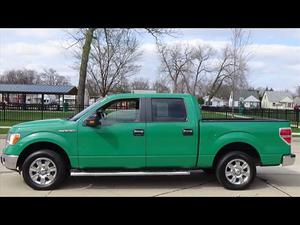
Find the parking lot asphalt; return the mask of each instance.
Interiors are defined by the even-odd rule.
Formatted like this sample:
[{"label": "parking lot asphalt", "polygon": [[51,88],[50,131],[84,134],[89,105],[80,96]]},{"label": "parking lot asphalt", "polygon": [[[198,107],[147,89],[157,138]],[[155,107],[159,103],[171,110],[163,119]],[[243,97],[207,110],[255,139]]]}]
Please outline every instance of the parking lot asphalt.
[{"label": "parking lot asphalt", "polygon": [[[15,172],[6,169],[0,164],[0,196],[46,196],[50,197],[55,196],[95,196],[116,197],[125,196],[140,197],[144,196],[163,197],[177,197],[222,196],[273,196],[277,197],[294,196],[300,196],[300,138],[293,138],[292,151],[297,155],[296,162],[293,166],[284,167],[280,166],[274,167],[257,167],[257,177],[249,189],[241,191],[232,191],[224,189],[217,181],[214,175],[209,175],[201,172],[186,176],[147,176],[143,177],[139,176],[117,177],[70,177],[59,189],[51,191],[36,191],[27,186],[23,180],[22,176]],[[0,138],[0,148],[2,152],[5,140]]]}]

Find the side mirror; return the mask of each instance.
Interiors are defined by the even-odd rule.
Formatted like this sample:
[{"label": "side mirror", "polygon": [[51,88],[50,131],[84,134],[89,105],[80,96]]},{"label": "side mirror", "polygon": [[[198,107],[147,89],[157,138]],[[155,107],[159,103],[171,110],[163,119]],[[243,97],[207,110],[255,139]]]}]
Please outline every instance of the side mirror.
[{"label": "side mirror", "polygon": [[101,125],[101,123],[99,121],[99,117],[96,115],[92,115],[90,116],[85,120],[85,124],[86,126],[95,127]]}]

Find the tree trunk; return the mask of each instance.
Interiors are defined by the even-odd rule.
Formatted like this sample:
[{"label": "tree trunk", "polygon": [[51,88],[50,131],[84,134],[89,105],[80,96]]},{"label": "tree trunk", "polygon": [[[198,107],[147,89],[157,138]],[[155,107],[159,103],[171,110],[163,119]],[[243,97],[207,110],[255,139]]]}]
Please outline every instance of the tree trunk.
[{"label": "tree trunk", "polygon": [[209,106],[211,101],[213,97],[212,94],[209,94],[209,99],[208,97],[207,105]]},{"label": "tree trunk", "polygon": [[77,102],[79,106],[79,110],[82,110],[84,107],[85,87],[86,82],[87,70],[88,63],[90,50],[93,37],[93,34],[95,30],[95,28],[89,28],[86,32],[85,38],[85,42],[83,46],[83,49],[81,59],[80,69],[79,80],[78,89]]},{"label": "tree trunk", "polygon": [[177,93],[178,91],[178,84],[175,82],[174,81],[173,88],[173,93]]}]

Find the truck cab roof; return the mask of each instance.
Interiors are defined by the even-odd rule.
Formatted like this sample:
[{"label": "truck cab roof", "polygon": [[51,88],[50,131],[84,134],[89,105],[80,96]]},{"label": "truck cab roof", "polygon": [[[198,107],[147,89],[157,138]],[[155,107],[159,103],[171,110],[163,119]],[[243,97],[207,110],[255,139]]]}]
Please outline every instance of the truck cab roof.
[{"label": "truck cab roof", "polygon": [[193,96],[191,94],[173,93],[126,93],[124,94],[116,94],[108,96],[109,99],[126,98],[138,98],[147,97],[164,98],[178,98],[189,97]]}]

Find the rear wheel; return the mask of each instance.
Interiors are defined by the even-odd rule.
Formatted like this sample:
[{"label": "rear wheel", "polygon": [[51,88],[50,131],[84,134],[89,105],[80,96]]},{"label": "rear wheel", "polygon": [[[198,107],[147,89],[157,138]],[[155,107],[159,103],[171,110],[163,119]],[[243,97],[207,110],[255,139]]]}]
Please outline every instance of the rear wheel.
[{"label": "rear wheel", "polygon": [[36,190],[50,190],[54,189],[60,185],[66,178],[68,174],[67,167],[66,169],[65,163],[61,156],[57,153],[53,151],[49,150],[42,150],[35,152],[28,156],[25,160],[22,166],[22,173],[25,183]]},{"label": "rear wheel", "polygon": [[253,158],[247,154],[238,151],[234,151],[227,154],[218,162],[216,169],[216,175],[218,180],[225,188],[233,190],[240,190],[248,188],[253,181],[256,175],[256,167],[255,162]]}]

